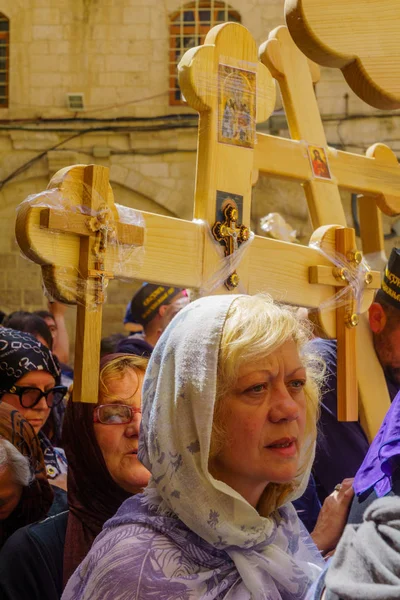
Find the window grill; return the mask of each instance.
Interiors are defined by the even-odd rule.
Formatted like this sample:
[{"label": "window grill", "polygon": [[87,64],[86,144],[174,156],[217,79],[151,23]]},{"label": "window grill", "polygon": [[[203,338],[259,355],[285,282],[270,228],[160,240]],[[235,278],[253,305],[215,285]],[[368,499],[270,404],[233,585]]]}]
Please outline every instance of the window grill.
[{"label": "window grill", "polygon": [[4,14],[0,13],[0,108],[8,108],[9,98],[9,19]]},{"label": "window grill", "polygon": [[170,16],[170,55],[169,62],[170,72],[169,95],[170,105],[181,105],[185,103],[180,90],[177,75],[177,66],[182,56],[188,49],[198,46],[202,44],[209,30],[216,25],[226,22],[241,22],[240,14],[226,3],[218,0],[196,0],[184,5],[177,11]]}]

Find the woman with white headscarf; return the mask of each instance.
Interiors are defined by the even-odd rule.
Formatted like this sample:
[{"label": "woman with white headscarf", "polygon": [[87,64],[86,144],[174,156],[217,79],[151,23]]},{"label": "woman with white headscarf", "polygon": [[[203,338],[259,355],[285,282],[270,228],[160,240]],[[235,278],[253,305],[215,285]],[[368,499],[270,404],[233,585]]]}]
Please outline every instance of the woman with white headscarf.
[{"label": "woman with white headscarf", "polygon": [[296,600],[303,599],[325,563],[290,502],[301,495],[308,480],[314,453],[318,404],[318,370],[305,350],[307,334],[292,312],[275,304],[266,296],[217,296],[199,299],[180,312],[162,335],[153,352],[143,388],[143,411],[139,458],[153,475],[144,494],[126,500],[115,516],[107,522],[86,558],[68,582],[62,600],[88,600],[92,598],[131,600],[169,599]]}]

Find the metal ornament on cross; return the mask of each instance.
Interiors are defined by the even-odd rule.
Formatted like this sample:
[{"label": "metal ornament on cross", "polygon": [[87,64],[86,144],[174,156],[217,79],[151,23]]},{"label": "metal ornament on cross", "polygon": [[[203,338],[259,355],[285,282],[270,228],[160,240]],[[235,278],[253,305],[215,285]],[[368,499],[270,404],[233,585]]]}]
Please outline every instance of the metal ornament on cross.
[{"label": "metal ornament on cross", "polygon": [[[242,243],[248,241],[250,233],[248,228],[245,225],[237,224],[239,216],[237,208],[233,205],[228,203],[223,210],[224,220],[222,221],[217,221],[212,228],[212,233],[215,239],[223,245],[225,249],[225,256],[232,256],[239,248]],[[225,282],[226,288],[230,291],[235,289],[239,283],[239,277],[236,271],[233,271],[228,277]]]}]

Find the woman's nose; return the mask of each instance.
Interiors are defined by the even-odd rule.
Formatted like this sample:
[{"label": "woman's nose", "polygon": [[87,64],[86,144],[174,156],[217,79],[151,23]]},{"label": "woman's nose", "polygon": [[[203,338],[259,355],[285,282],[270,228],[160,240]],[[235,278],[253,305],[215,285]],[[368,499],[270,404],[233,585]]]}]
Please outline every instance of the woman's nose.
[{"label": "woman's nose", "polygon": [[276,390],[272,398],[272,405],[269,414],[269,420],[275,423],[282,421],[293,421],[299,419],[299,407],[297,402],[293,398],[287,389],[285,385],[283,385]]},{"label": "woman's nose", "polygon": [[136,413],[133,419],[130,423],[126,425],[125,434],[126,437],[134,437],[139,435],[140,425],[141,419],[141,415],[140,413]]},{"label": "woman's nose", "polygon": [[46,410],[49,408],[47,404],[46,399],[45,397],[42,397],[39,401],[33,408],[37,410]]}]

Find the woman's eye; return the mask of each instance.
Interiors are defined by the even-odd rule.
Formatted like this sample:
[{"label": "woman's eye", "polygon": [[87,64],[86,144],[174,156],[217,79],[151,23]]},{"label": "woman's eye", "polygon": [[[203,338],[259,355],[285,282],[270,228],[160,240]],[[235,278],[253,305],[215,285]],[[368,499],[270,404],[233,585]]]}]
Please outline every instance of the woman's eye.
[{"label": "woman's eye", "polygon": [[293,380],[288,383],[289,386],[293,389],[297,391],[299,391],[305,386],[306,382],[306,380],[302,379],[296,379],[298,380]]},{"label": "woman's eye", "polygon": [[251,387],[247,390],[247,392],[259,394],[265,392],[268,386],[267,383],[261,383]]}]

